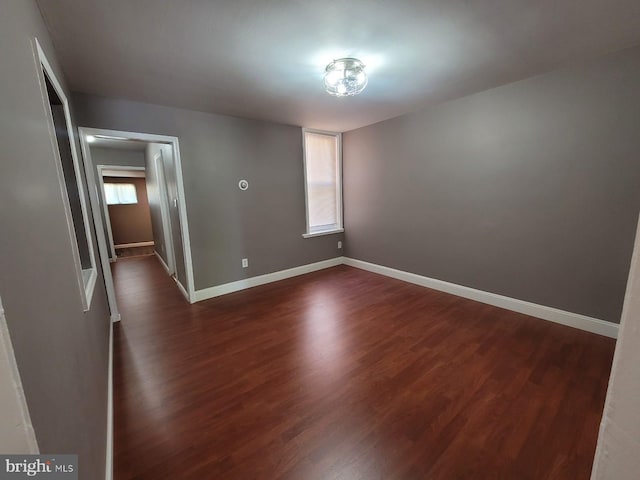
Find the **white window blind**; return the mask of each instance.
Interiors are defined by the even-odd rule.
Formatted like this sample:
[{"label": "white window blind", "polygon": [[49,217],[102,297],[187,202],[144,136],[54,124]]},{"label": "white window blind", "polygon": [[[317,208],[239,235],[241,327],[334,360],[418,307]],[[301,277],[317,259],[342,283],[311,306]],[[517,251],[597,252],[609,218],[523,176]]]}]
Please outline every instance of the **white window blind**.
[{"label": "white window blind", "polygon": [[138,203],[135,185],[126,183],[104,183],[106,201],[108,205],[132,204],[136,204]]},{"label": "white window blind", "polygon": [[342,228],[341,183],[340,138],[339,134],[305,131],[304,135],[305,145],[305,159],[307,222],[307,234],[336,231]]}]

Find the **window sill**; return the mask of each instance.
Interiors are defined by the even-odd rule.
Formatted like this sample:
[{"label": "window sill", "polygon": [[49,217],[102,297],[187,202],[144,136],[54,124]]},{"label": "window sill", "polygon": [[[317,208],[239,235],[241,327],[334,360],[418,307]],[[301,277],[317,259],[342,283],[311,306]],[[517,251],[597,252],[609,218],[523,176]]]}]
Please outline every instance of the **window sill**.
[{"label": "window sill", "polygon": [[301,236],[304,238],[310,238],[320,236],[342,233],[344,232],[344,228],[340,228],[338,229],[327,230],[310,233],[306,233]]},{"label": "window sill", "polygon": [[84,310],[85,312],[90,310],[91,303],[96,284],[97,278],[97,272],[96,268],[91,268],[82,270],[82,274],[84,287]]}]

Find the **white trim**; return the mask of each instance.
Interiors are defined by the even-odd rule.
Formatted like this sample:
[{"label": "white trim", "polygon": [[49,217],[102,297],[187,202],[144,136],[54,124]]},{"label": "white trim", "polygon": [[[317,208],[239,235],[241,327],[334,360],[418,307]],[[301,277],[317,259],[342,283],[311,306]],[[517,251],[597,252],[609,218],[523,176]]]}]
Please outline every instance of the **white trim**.
[{"label": "white trim", "polygon": [[[633,465],[639,465],[633,458],[638,452],[638,436],[640,429],[636,412],[622,405],[632,405],[638,398],[637,379],[638,367],[636,350],[638,346],[639,331],[638,326],[638,311],[640,292],[640,220],[636,227],[636,232],[622,309],[619,339],[616,343],[599,432],[590,480],[637,478],[631,471]],[[621,395],[628,395],[629,400],[622,400]],[[610,450],[618,450],[617,455],[611,455]]]},{"label": "white trim", "polygon": [[154,250],[154,253],[159,260],[161,264],[167,273],[168,274],[171,276],[172,274],[168,266],[165,262],[161,256],[158,252]]},{"label": "white trim", "polygon": [[[24,452],[11,452],[16,453],[39,454],[39,449],[34,429],[32,424],[28,407],[10,336],[1,300],[0,298],[0,352],[4,351],[6,358],[0,360],[0,362],[6,362],[11,379],[12,385],[3,385],[3,388],[11,388],[15,393],[15,399],[18,411],[18,418],[14,418],[16,430],[14,431],[14,435],[18,435],[18,430],[22,430],[19,437],[24,441],[23,446],[26,445],[28,451]],[[5,410],[2,415],[6,414]]]},{"label": "white trim", "polygon": [[97,165],[96,167],[98,174],[98,185],[99,193],[98,193],[102,207],[102,208],[107,230],[107,238],[109,245],[110,258],[112,262],[116,262],[117,258],[115,250],[112,230],[109,211],[108,206],[106,199],[106,195],[105,191],[104,180],[102,173],[104,166],[102,165]]},{"label": "white trim", "polygon": [[[84,158],[85,173],[87,178],[90,204],[92,209],[93,219],[101,261],[101,266],[112,320],[121,318],[119,312],[115,295],[115,290],[110,265],[110,258],[107,248],[107,236],[104,229],[101,215],[100,190],[97,185],[93,169],[93,164],[90,151],[90,145],[86,139],[87,136],[86,129],[78,128],[82,154]],[[115,262],[115,253],[113,260]]]},{"label": "white trim", "polygon": [[177,278],[176,276],[172,277],[175,281],[175,282],[179,289],[182,294],[189,303],[192,303],[190,299],[189,295],[187,291]]},{"label": "white trim", "polygon": [[343,264],[425,287],[488,304],[534,317],[612,338],[617,338],[619,326],[614,323],[546,306],[447,282],[347,257],[336,257],[336,258],[292,268],[195,291],[194,301],[197,302],[257,286],[282,280],[288,278]]},{"label": "white trim", "polygon": [[[53,149],[64,209],[71,242],[73,257],[84,311],[89,311],[95,287],[97,276],[97,271],[91,231],[89,225],[89,218],[79,158],[76,149],[73,124],[71,117],[68,101],[63,89],[36,37],[33,42],[35,58],[37,65],[37,75],[41,90],[41,94],[46,116]],[[81,208],[81,212],[91,267],[87,269],[82,268],[77,239],[64,176],[50,102],[46,84],[45,74],[62,103],[75,176]]]},{"label": "white trim", "polygon": [[262,275],[224,284],[196,291],[194,296],[195,302],[212,298],[253,287],[293,277],[320,270],[343,264],[343,257],[337,257],[331,259]]},{"label": "white trim", "polygon": [[155,245],[154,241],[146,241],[142,242],[138,242],[123,244],[114,245],[114,249],[131,248],[149,246],[153,246]]},{"label": "white trim", "polygon": [[173,146],[173,156],[175,164],[178,199],[179,216],[180,222],[183,247],[183,252],[187,277],[187,282],[188,300],[193,304],[195,291],[192,257],[186,206],[186,199],[185,195],[178,139],[176,137]]},{"label": "white trim", "polygon": [[173,237],[173,229],[171,223],[170,205],[169,196],[167,188],[166,173],[162,148],[153,157],[151,161],[153,162],[158,186],[158,193],[159,199],[165,250],[167,257],[167,262],[168,270],[170,275],[177,275],[177,269],[175,251],[175,247]]},{"label": "white trim", "polygon": [[[303,170],[304,178],[303,178],[305,193],[305,208],[306,230],[302,237],[307,238],[332,233],[337,233],[337,230],[343,230],[344,225],[343,220],[342,163],[342,133],[338,132],[334,132],[312,129],[302,127],[302,134],[303,156]],[[338,202],[337,223],[333,229],[328,231],[313,232],[309,225],[309,211],[307,186],[306,133],[309,133],[335,137],[337,140],[337,160],[338,164],[337,169],[337,190]]]},{"label": "white trim", "polygon": [[344,232],[344,228],[337,228],[339,229],[334,229],[330,230],[320,231],[312,233],[307,233],[302,235],[303,238],[310,238],[327,235],[334,234],[342,233]]},{"label": "white trim", "polygon": [[344,257],[344,264],[361,269],[425,287],[441,291],[480,302],[572,327],[613,338],[617,338],[619,326],[616,324],[587,316],[504,296],[459,285],[363,261]]},{"label": "white trim", "polygon": [[[85,160],[91,167],[92,165],[90,158],[90,145],[86,139],[86,135],[109,136],[154,143],[161,143],[171,145],[173,150],[173,159],[175,163],[178,195],[178,202],[183,248],[185,263],[185,269],[187,276],[187,290],[189,294],[189,301],[193,302],[195,293],[192,256],[185,197],[179,143],[178,137],[123,131],[83,127],[78,129],[81,131],[80,139],[83,146],[83,155],[86,150]],[[107,293],[115,304],[115,292],[111,278],[110,269],[108,275],[111,282],[111,287],[107,286]],[[96,213],[94,210],[94,222],[98,228],[97,224],[95,221]],[[104,235],[103,228],[99,231]],[[105,249],[104,255],[107,255]],[[108,259],[106,263],[108,267]]]},{"label": "white trim", "polygon": [[169,268],[160,255],[156,250],[154,253],[157,258],[166,272],[170,275],[177,285],[180,291],[187,301],[192,302],[187,291],[180,281],[170,272]]},{"label": "white trim", "polygon": [[100,165],[97,167],[102,167],[102,177],[125,178],[146,178],[146,167],[128,166],[104,165]]},{"label": "white trim", "polygon": [[113,320],[110,325],[109,343],[108,366],[107,419],[107,429],[105,465],[105,480],[112,480],[113,476],[113,431],[114,427],[113,420]]}]

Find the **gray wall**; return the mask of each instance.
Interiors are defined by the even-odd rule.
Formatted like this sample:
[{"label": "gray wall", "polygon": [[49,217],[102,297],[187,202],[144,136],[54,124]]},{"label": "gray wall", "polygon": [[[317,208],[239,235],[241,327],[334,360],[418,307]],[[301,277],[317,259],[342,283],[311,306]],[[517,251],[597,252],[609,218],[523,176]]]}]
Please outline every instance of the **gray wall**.
[{"label": "gray wall", "polygon": [[[196,289],[201,289],[241,279],[336,257],[342,253],[336,246],[341,234],[307,239],[300,237],[305,231],[305,216],[301,129],[296,127],[107,98],[76,94],[74,100],[80,126],[179,136]],[[238,190],[238,181],[244,178],[250,182],[249,191]],[[249,258],[249,269],[241,268],[241,258]]]},{"label": "gray wall", "polygon": [[[89,145],[95,175],[96,185],[100,185],[97,165],[131,166],[134,167],[145,167],[145,151],[136,151],[113,148],[98,147]],[[101,213],[101,219],[105,235],[107,235],[107,221],[104,212],[104,208],[101,195],[99,198]],[[105,238],[106,245],[109,245],[109,239]],[[111,251],[109,251],[110,258],[112,258]]]},{"label": "gray wall", "polygon": [[78,453],[80,457],[80,478],[90,480],[104,477],[106,438],[109,315],[103,279],[99,276],[90,311],[84,314],[77,282],[71,245],[56,167],[56,159],[51,141],[31,43],[34,36],[38,37],[60,79],[63,79],[36,3],[26,0],[3,1],[0,19],[0,74],[2,88],[0,92],[0,212],[0,291],[17,363],[40,450],[51,453]]},{"label": "gray wall", "polygon": [[115,148],[101,147],[90,146],[92,160],[96,171],[96,181],[97,179],[97,165],[104,165],[127,166],[136,167],[146,167],[145,151],[127,150]]},{"label": "gray wall", "polygon": [[614,322],[619,322],[640,199],[640,47],[569,68],[498,88],[346,133],[344,137],[344,183],[347,256],[365,261]]}]

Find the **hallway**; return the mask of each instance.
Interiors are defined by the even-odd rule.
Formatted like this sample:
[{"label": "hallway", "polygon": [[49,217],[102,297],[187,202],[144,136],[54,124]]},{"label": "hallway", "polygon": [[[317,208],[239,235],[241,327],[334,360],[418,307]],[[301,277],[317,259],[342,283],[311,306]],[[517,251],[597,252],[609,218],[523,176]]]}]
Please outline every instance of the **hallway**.
[{"label": "hallway", "polygon": [[119,260],[112,268],[123,320],[114,328],[115,479],[303,479],[519,479],[587,479],[590,472],[615,341],[606,338],[351,268],[341,266],[189,305],[154,256]]}]

